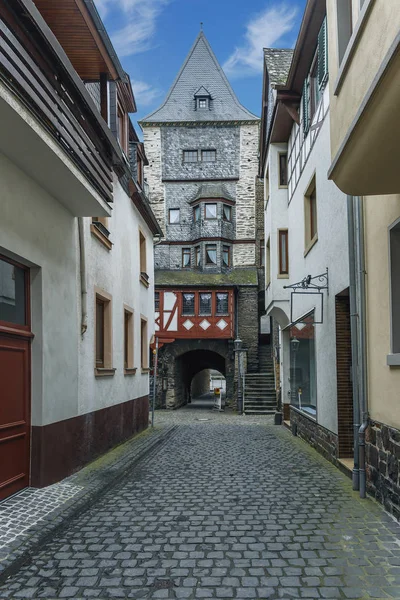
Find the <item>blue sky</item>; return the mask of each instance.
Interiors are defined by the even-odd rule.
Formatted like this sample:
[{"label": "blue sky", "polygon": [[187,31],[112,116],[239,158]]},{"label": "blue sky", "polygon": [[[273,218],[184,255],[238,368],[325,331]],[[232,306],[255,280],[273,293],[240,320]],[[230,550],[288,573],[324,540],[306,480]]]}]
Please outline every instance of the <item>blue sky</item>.
[{"label": "blue sky", "polygon": [[223,67],[240,101],[253,113],[260,115],[262,74],[262,50],[263,46],[280,47],[293,47],[299,28],[306,0],[251,0],[247,2],[240,0],[94,0],[119,56],[124,69],[130,74],[139,111],[134,117],[134,121],[139,120],[160,105],[180,68],[200,29],[200,22],[204,22],[204,31],[219,61]]}]

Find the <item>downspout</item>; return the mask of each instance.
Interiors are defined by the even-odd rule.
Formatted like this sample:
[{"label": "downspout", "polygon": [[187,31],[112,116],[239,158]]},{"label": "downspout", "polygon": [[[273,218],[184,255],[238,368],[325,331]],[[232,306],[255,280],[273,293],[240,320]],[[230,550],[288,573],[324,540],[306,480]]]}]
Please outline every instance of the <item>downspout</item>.
[{"label": "downspout", "polygon": [[354,217],[354,197],[350,195],[347,198],[348,233],[349,253],[349,281],[350,309],[351,346],[352,362],[352,379],[353,401],[353,424],[354,466],[352,474],[353,490],[359,490],[359,447],[358,440],[360,424],[359,393],[358,376],[358,321],[357,308],[356,285],[356,260],[355,245],[356,239]]},{"label": "downspout", "polygon": [[364,221],[363,198],[357,196],[356,205],[356,221],[358,241],[358,264],[359,270],[358,274],[359,292],[359,339],[360,371],[360,414],[362,421],[359,431],[359,466],[360,498],[366,498],[366,475],[365,452],[365,434],[369,423],[368,418],[368,402],[367,363],[366,314],[365,257],[364,228]]},{"label": "downspout", "polygon": [[234,290],[235,296],[235,305],[234,309],[235,325],[235,339],[239,339],[239,332],[238,313],[238,305],[239,287],[235,286]]},{"label": "downspout", "polygon": [[80,270],[81,292],[81,335],[83,336],[86,332],[88,327],[87,320],[87,286],[86,263],[85,245],[84,234],[84,222],[83,217],[78,217],[78,233],[79,241],[80,263]]}]

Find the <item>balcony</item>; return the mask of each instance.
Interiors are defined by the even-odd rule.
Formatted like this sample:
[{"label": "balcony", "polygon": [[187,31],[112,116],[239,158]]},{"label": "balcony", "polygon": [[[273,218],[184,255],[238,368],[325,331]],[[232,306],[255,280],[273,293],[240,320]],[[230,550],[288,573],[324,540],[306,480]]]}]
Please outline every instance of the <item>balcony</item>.
[{"label": "balcony", "polygon": [[2,135],[0,141],[0,150],[58,200],[75,216],[105,216],[111,214],[108,203],[112,201],[112,189],[113,144],[110,132],[98,113],[89,95],[61,47],[45,23],[31,0],[11,0],[3,3],[0,8],[0,116],[2,123]]}]

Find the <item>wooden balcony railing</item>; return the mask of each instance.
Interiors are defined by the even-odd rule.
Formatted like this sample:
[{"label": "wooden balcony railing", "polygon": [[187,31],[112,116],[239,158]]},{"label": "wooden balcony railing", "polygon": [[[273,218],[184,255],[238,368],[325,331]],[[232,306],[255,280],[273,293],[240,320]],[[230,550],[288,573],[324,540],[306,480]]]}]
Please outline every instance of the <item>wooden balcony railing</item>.
[{"label": "wooden balcony railing", "polygon": [[18,11],[19,6],[18,2],[0,2],[0,78],[19,98],[57,142],[106,202],[112,200],[112,154],[110,148],[94,115],[87,97],[77,87],[68,74],[67,70],[42,34],[27,17]]}]

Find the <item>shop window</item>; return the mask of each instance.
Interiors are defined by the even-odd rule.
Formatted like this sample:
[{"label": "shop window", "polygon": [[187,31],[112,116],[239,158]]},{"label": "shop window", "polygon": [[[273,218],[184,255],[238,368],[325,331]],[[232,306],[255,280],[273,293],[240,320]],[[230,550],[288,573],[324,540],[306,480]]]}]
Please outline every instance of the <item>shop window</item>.
[{"label": "shop window", "polygon": [[193,212],[194,220],[195,222],[200,221],[201,213],[201,209],[200,205],[198,205],[193,208]]},{"label": "shop window", "polygon": [[222,252],[223,258],[223,266],[228,267],[229,267],[231,263],[230,256],[230,246],[223,246],[223,254]]},{"label": "shop window", "polygon": [[391,350],[392,354],[400,354],[400,222],[390,229],[390,273],[391,311]]},{"label": "shop window", "polygon": [[28,325],[27,313],[29,309],[26,302],[26,296],[28,288],[27,281],[29,271],[10,262],[4,259],[0,259],[0,322],[9,323],[13,325],[24,326]]},{"label": "shop window", "polygon": [[112,309],[111,296],[102,290],[96,290],[95,295],[95,372],[96,376],[113,375],[115,371],[112,367]]},{"label": "shop window", "polygon": [[288,230],[282,229],[278,231],[278,246],[279,268],[279,275],[288,275],[289,271],[289,265],[288,260],[289,262],[288,251]]},{"label": "shop window", "polygon": [[202,150],[201,154],[202,158],[202,162],[215,162],[216,160],[216,150]]},{"label": "shop window", "polygon": [[198,267],[201,265],[201,250],[200,246],[197,246],[195,249],[195,266]]},{"label": "shop window", "polygon": [[205,206],[205,219],[216,219],[217,217],[217,204],[215,203],[206,203]]},{"label": "shop window", "polygon": [[180,222],[180,210],[179,208],[175,208],[173,209],[169,209],[169,224],[179,224]]},{"label": "shop window", "polygon": [[182,251],[182,267],[187,268],[191,266],[190,264],[191,262],[191,252],[190,248],[183,248]]},{"label": "shop window", "polygon": [[147,372],[149,368],[149,349],[148,330],[148,326],[147,319],[141,316],[141,365],[142,371]]},{"label": "shop window", "polygon": [[217,246],[214,244],[207,244],[206,247],[206,264],[209,265],[216,265],[217,263]]},{"label": "shop window", "polygon": [[317,222],[317,205],[316,182],[315,176],[314,176],[306,192],[304,199],[305,236],[305,252],[308,252],[317,240],[318,239]]},{"label": "shop window", "polygon": [[185,316],[194,316],[195,312],[195,297],[194,293],[183,293],[182,296],[182,315]]},{"label": "shop window", "polygon": [[194,163],[198,162],[198,151],[196,150],[185,150],[183,153],[183,161],[186,163]]},{"label": "shop window", "polygon": [[317,399],[316,376],[315,349],[315,336],[314,317],[312,314],[302,322],[290,328],[290,382],[291,390],[290,401],[292,405],[305,412],[312,415],[316,415],[316,403]]},{"label": "shop window", "polygon": [[132,371],[134,368],[134,332],[133,325],[134,327],[133,311],[130,307],[125,307],[124,310],[124,364],[125,374]]},{"label": "shop window", "polygon": [[212,294],[210,293],[200,293],[199,296],[199,315],[202,316],[211,316],[212,312]]},{"label": "shop window", "polygon": [[286,188],[288,184],[288,170],[287,153],[279,153],[279,187],[281,187]]},{"label": "shop window", "polygon": [[228,293],[216,293],[216,315],[228,315],[229,313],[229,297]]},{"label": "shop window", "polygon": [[228,205],[224,204],[223,207],[223,219],[226,221],[231,222],[232,220],[232,207]]}]

